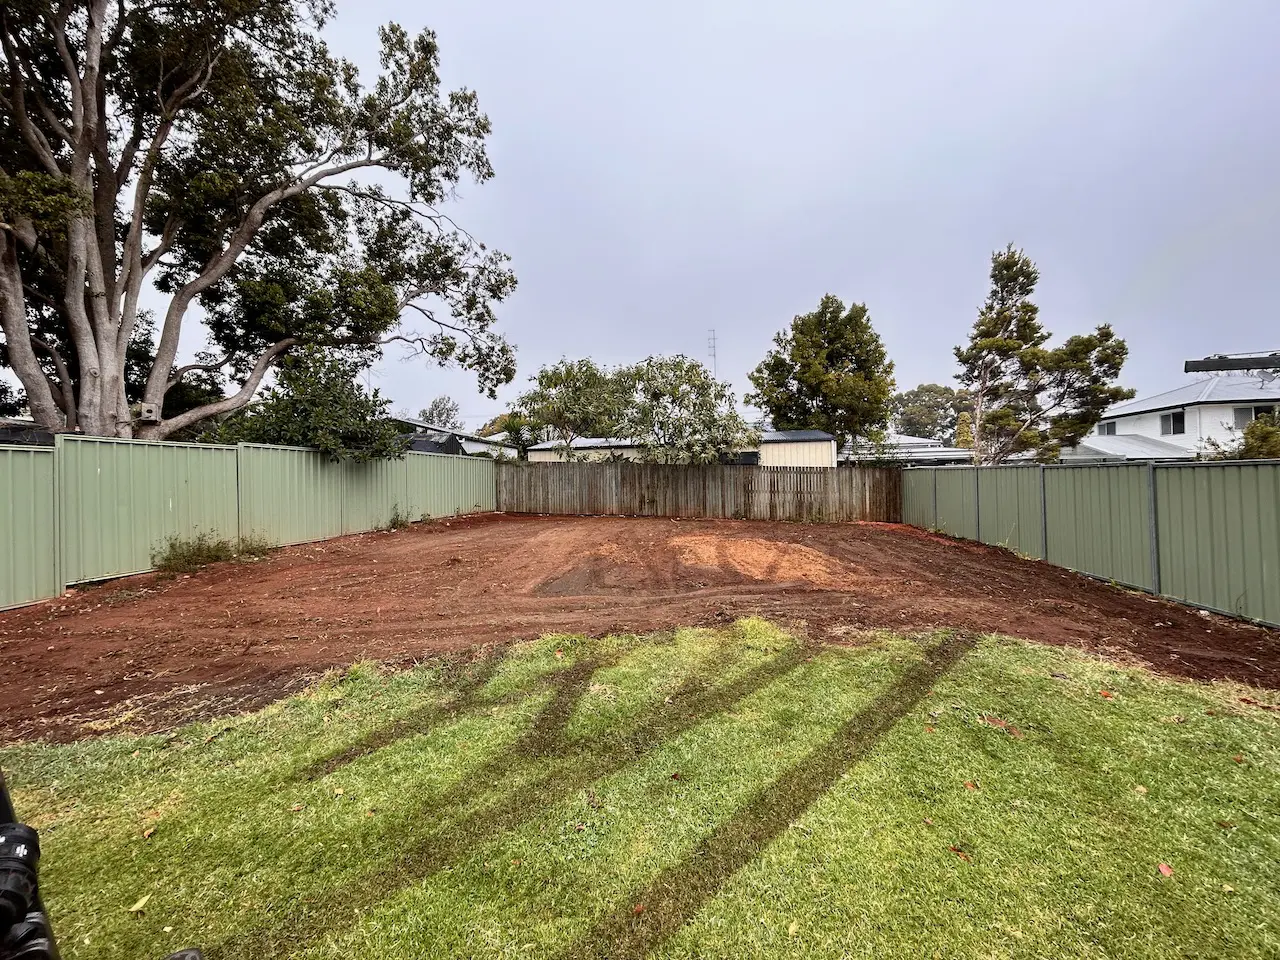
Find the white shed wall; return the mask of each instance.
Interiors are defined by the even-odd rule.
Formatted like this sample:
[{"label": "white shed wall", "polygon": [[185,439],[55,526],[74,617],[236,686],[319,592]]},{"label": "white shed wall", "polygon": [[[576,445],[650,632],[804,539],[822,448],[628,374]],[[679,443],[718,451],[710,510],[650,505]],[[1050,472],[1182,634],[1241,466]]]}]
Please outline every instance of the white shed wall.
[{"label": "white shed wall", "polygon": [[809,467],[836,467],[836,444],[834,440],[820,441],[765,443],[760,446],[760,466]]}]

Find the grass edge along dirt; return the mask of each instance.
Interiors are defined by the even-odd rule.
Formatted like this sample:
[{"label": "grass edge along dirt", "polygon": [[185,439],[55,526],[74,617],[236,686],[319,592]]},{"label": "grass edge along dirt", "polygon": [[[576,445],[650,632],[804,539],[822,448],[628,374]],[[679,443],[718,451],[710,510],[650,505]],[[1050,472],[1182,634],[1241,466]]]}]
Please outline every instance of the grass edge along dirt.
[{"label": "grass edge along dirt", "polygon": [[[1280,857],[1276,816],[1264,801],[1279,769],[1276,716],[1241,702],[1241,689],[1162,680],[1064,650],[990,638],[877,636],[854,648],[810,647],[757,620],[722,631],[692,630],[651,637],[550,637],[494,655],[389,674],[363,664],[260,712],[150,737],[112,737],[65,746],[23,745],[5,751],[22,811],[39,810],[48,894],[71,957],[160,955],[182,942],[202,942],[213,956],[820,956],[870,955],[1017,956],[1268,956],[1277,953],[1280,888],[1267,867]],[[139,914],[127,909],[148,893],[153,897]]]}]

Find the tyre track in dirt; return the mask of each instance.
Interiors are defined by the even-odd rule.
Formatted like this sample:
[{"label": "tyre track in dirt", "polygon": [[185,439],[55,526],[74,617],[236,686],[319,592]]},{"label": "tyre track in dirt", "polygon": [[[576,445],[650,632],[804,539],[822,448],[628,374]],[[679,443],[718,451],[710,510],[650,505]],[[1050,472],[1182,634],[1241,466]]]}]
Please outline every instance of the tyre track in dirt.
[{"label": "tyre track in dirt", "polygon": [[491,516],[424,524],[392,534],[370,534],[281,550],[262,562],[220,565],[185,578],[135,577],[76,592],[65,598],[0,615],[0,739],[72,739],[121,722],[134,729],[161,729],[192,718],[248,709],[293,691],[323,670],[367,658],[400,663],[558,632],[636,632],[721,623],[756,614],[791,625],[819,641],[852,642],[868,629],[925,630],[942,626],[1001,633],[1085,649],[1182,677],[1237,680],[1264,687],[1280,688],[1280,634],[1121,589],[982,545],[953,541],[895,524],[820,525],[629,518],[550,518]]}]

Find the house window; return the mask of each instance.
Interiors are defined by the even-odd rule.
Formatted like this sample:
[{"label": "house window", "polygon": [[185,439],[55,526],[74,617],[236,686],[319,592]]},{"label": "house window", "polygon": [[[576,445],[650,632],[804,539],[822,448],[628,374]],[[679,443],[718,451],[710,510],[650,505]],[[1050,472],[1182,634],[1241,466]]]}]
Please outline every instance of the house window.
[{"label": "house window", "polygon": [[1110,422],[1097,424],[1097,434],[1103,436],[1116,435],[1116,422],[1112,421]]},{"label": "house window", "polygon": [[1176,435],[1185,433],[1185,414],[1182,410],[1167,414],[1162,414],[1160,419],[1161,431],[1161,435]]},{"label": "house window", "polygon": [[1256,418],[1264,415],[1269,416],[1274,414],[1275,405],[1260,405],[1251,407],[1237,407],[1233,409],[1233,424],[1236,429],[1244,429]]}]

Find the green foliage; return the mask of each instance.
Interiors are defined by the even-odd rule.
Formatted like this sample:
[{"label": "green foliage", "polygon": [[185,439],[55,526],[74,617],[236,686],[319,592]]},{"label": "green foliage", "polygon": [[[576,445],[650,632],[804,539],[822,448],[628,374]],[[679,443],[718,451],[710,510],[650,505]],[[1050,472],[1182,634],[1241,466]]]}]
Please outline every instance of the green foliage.
[{"label": "green foliage", "polygon": [[514,410],[499,415],[493,418],[481,428],[479,436],[490,436],[500,433],[506,433],[505,441],[517,448],[519,459],[527,459],[529,448],[546,440],[546,427],[519,410]]},{"label": "green foliage", "polygon": [[[1171,681],[1066,649],[987,637],[943,660],[957,637],[862,634],[856,644],[808,645],[757,619],[717,630],[680,630],[659,636],[553,636],[504,648],[486,660],[437,660],[400,672],[360,663],[268,708],[155,735],[7,744],[4,759],[18,813],[42,830],[41,888],[63,942],[78,959],[162,957],[178,944],[197,943],[216,957],[565,957],[837,960],[850,957],[1045,958],[1273,958],[1280,949],[1280,837],[1272,810],[1280,760],[1280,715],[1241,703],[1243,687]],[[145,912],[127,908],[150,893]]]},{"label": "green foliage", "polygon": [[264,556],[272,549],[264,539],[253,537],[241,538],[238,542],[203,532],[189,538],[170,537],[162,548],[152,554],[152,566],[159,572],[171,574],[192,573],[209,564],[245,558],[255,558]]},{"label": "green foliage", "polygon": [[465,426],[460,413],[460,405],[446,394],[435,398],[424,408],[419,411],[417,419],[429,424],[450,430],[462,430]]},{"label": "green foliage", "polygon": [[359,362],[324,351],[305,350],[286,359],[279,372],[278,382],[245,410],[230,417],[205,434],[204,440],[221,443],[257,443],[314,447],[335,460],[364,461],[402,457],[407,445],[389,411],[389,402],[376,388],[369,392],[358,382]]},{"label": "green foliage", "polygon": [[0,417],[18,417],[23,411],[25,398],[20,388],[16,389],[4,380],[0,378]]},{"label": "green foliage", "polygon": [[[437,37],[391,24],[379,30],[380,74],[370,80],[329,50],[321,33],[335,10],[327,0],[219,0],[180,6],[139,2],[52,4],[24,0],[6,5],[2,23],[6,122],[0,129],[0,216],[5,225],[4,281],[27,296],[3,315],[10,349],[0,359],[21,378],[37,419],[50,428],[75,424],[90,434],[129,435],[126,394],[125,353],[134,343],[140,289],[153,285],[165,298],[158,336],[138,364],[146,401],[163,404],[166,423],[140,428],[147,436],[162,437],[246,405],[272,363],[295,345],[375,356],[392,342],[429,361],[471,369],[488,396],[514,377],[514,351],[496,329],[495,308],[516,286],[506,258],[458,227],[444,209],[461,185],[493,176],[484,145],[491,128],[472,91],[442,88]],[[175,366],[176,344],[192,307],[201,310],[209,338],[208,371],[232,387],[192,407]]]},{"label": "green foliage", "polygon": [[922,384],[912,390],[895,394],[891,401],[891,418],[894,429],[901,434],[938,440],[948,445],[954,445],[955,441],[957,416],[971,408],[967,393],[940,384]]},{"label": "green foliage", "polygon": [[1104,323],[1091,334],[1070,336],[1058,349],[1045,346],[1052,336],[1039,321],[1038,308],[1031,299],[1040,274],[1036,266],[1024,252],[1010,245],[992,254],[991,291],[976,320],[968,345],[954,349],[963,371],[957,376],[972,398],[976,457],[980,463],[999,463],[1016,454],[1032,452],[1042,460],[1056,460],[1062,447],[1076,444],[1095,426],[1110,405],[1133,396],[1134,391],[1114,385],[1127,356],[1127,345]]},{"label": "green foliage", "polygon": [[628,389],[628,399],[617,430],[618,436],[639,444],[644,460],[666,463],[708,463],[717,461],[720,455],[754,447],[759,444],[759,436],[735,410],[733,393],[727,383],[716,381],[703,364],[683,356],[651,357],[623,371],[621,377]]},{"label": "green foliage", "polygon": [[1217,460],[1237,460],[1280,459],[1280,416],[1263,414],[1255,418],[1248,424],[1230,441],[1225,443],[1212,439],[1206,442],[1208,459]]},{"label": "green foliage", "polygon": [[55,236],[63,237],[68,219],[74,214],[88,212],[91,201],[88,195],[82,192],[66,179],[37,170],[20,170],[11,176],[0,168],[0,221],[6,229],[17,231],[46,231]]},{"label": "green foliage", "polygon": [[820,429],[832,434],[842,448],[848,442],[870,438],[887,425],[894,386],[893,366],[863,304],[852,303],[847,309],[839,298],[829,294],[823,297],[816,312],[794,317],[790,329],[775,335],[773,348],[749,376],[755,391],[745,397],[747,403],[767,411],[775,429]]},{"label": "green foliage", "polygon": [[611,437],[617,435],[622,414],[629,399],[626,378],[621,371],[598,366],[592,359],[571,360],[563,359],[548,367],[541,368],[531,380],[535,386],[517,399],[516,411],[529,422],[566,447],[575,439],[583,437]]},{"label": "green foliage", "polygon": [[972,449],[974,445],[974,440],[972,422],[972,414],[968,411],[964,411],[957,415],[956,420],[953,445],[959,448]]}]

